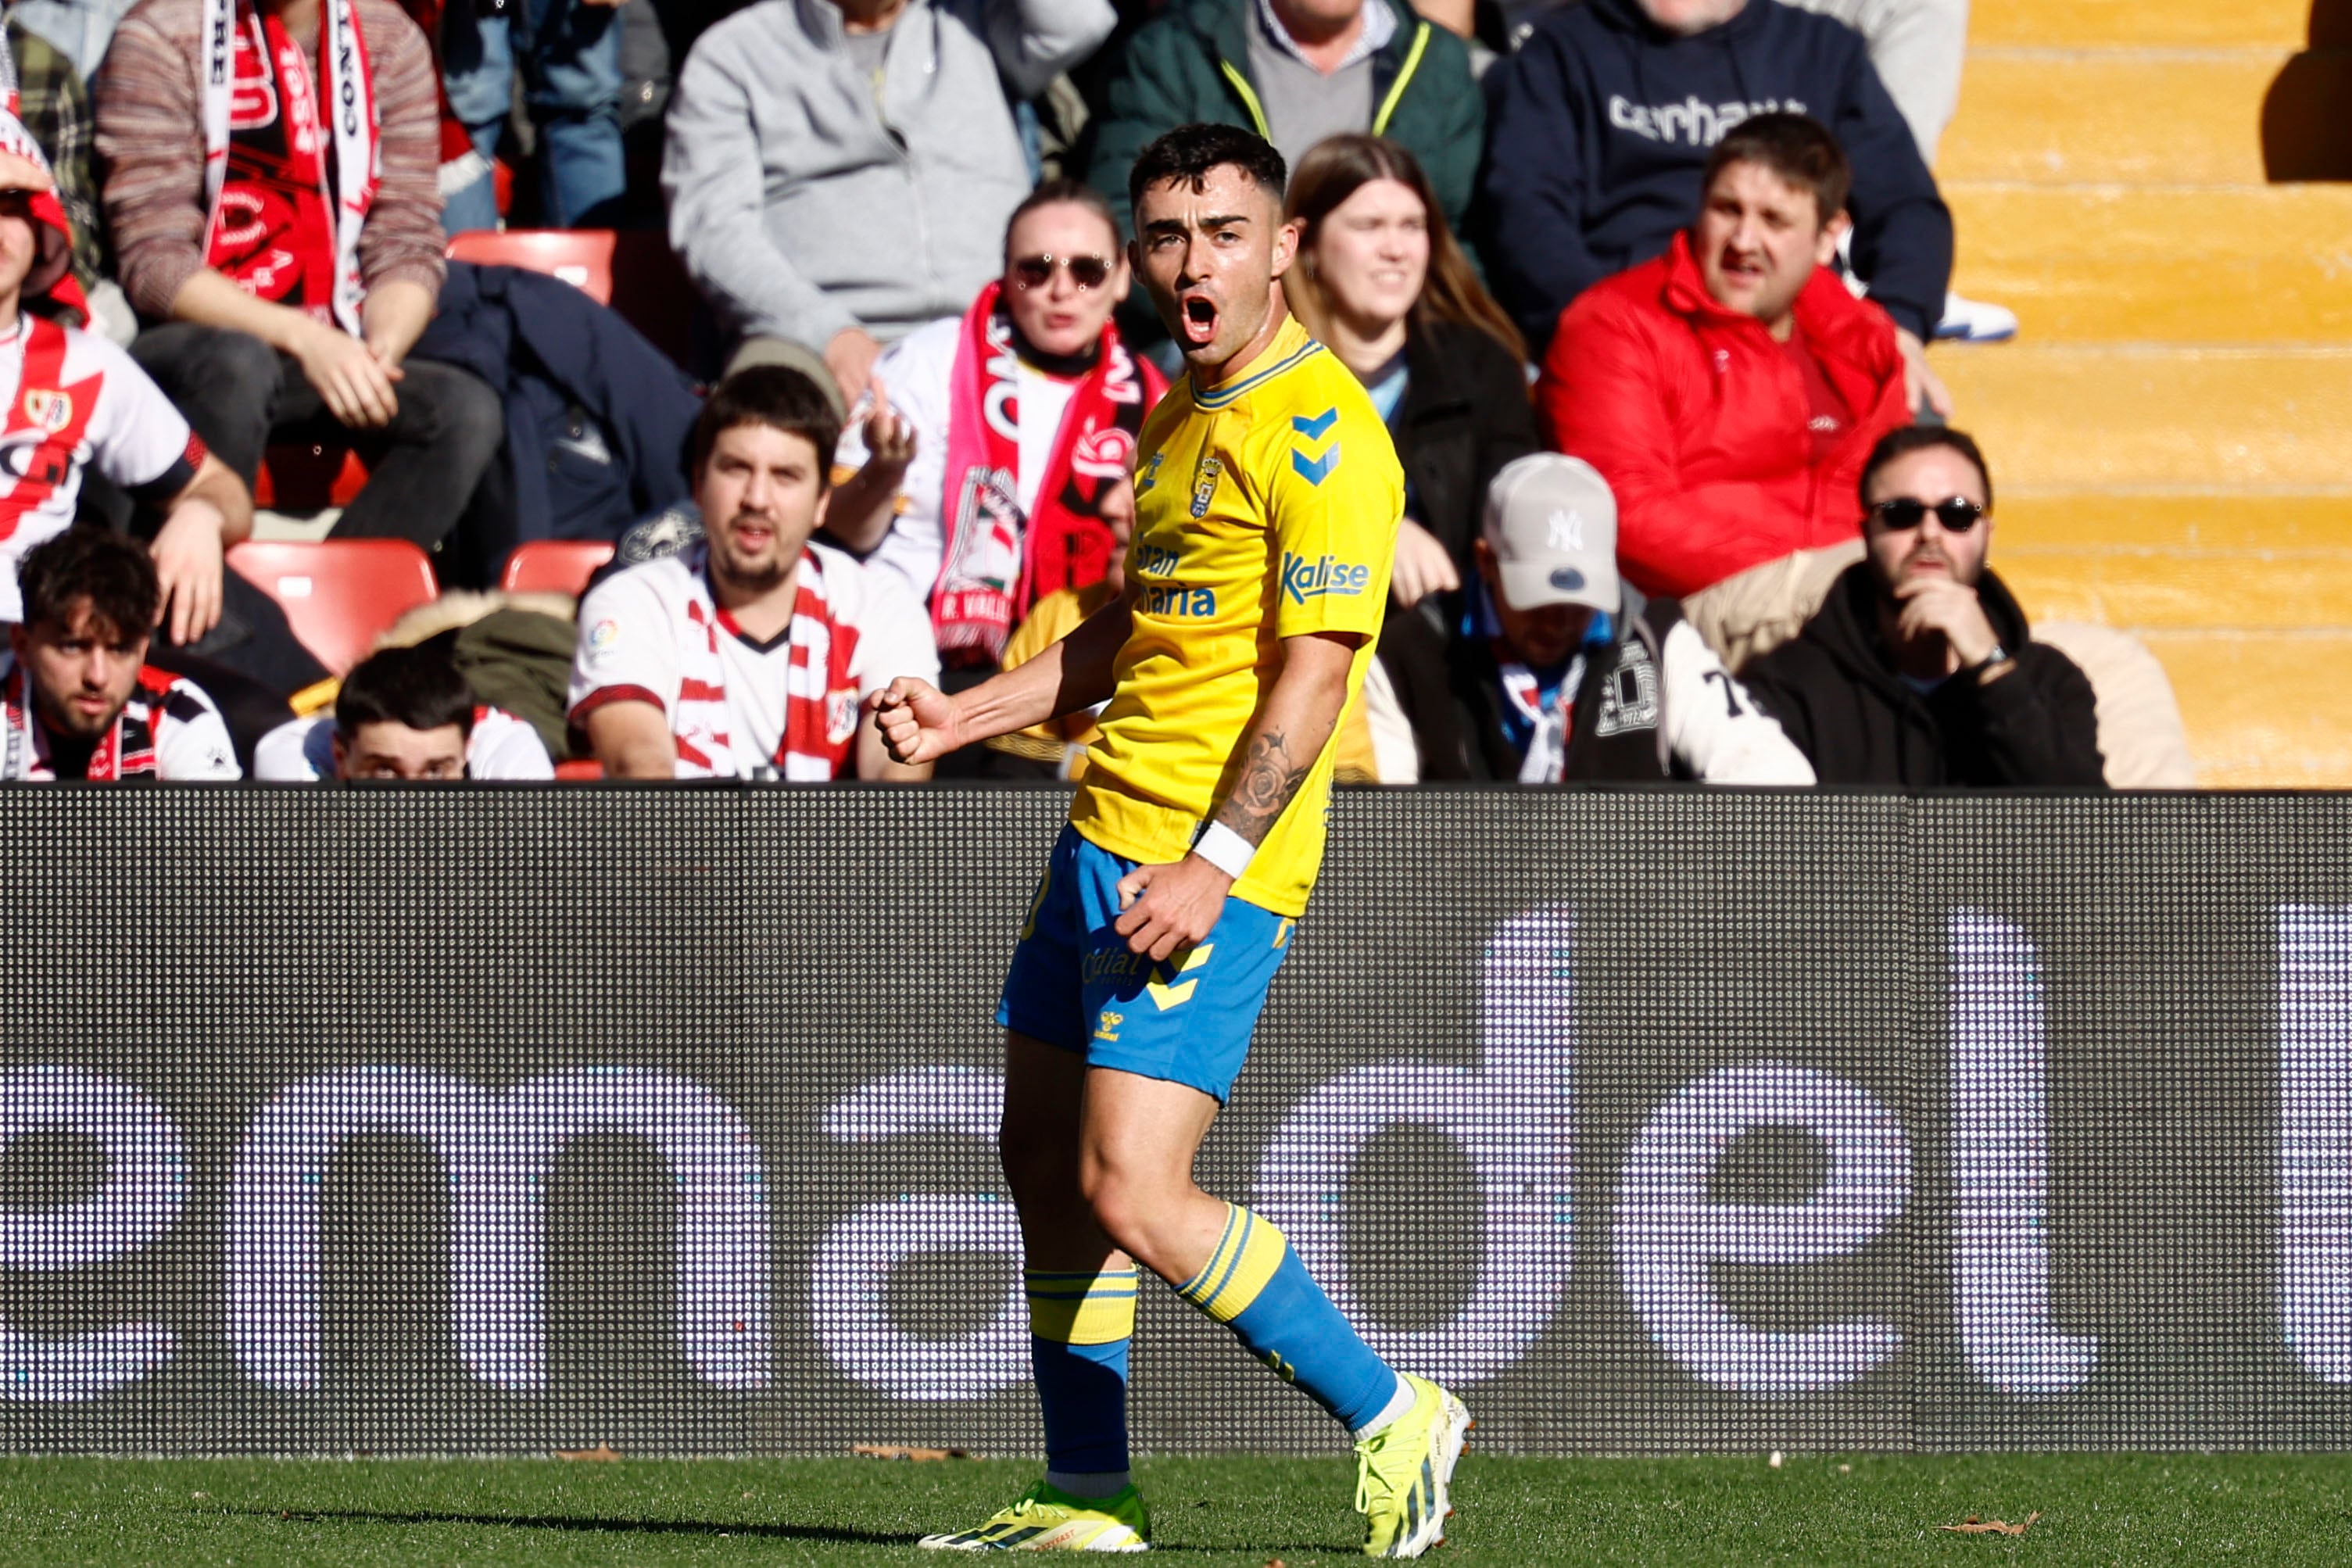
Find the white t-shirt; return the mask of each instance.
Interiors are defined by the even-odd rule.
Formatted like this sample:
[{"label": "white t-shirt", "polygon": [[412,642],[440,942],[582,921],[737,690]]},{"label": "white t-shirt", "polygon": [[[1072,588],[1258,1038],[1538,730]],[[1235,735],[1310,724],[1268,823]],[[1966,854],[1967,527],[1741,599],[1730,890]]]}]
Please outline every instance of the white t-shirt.
[{"label": "white t-shirt", "polygon": [[[945,544],[941,514],[954,360],[962,341],[963,323],[959,317],[929,322],[887,349],[875,365],[895,412],[908,423],[916,437],[916,450],[901,486],[901,511],[866,565],[893,574],[920,604],[927,604],[943,563]],[[1015,404],[1018,435],[1016,498],[1024,516],[1033,514],[1064,416],[1080,382],[1049,376],[1024,362],[1017,362]],[[853,412],[837,445],[836,475],[861,470],[869,458],[863,437],[863,421],[873,406],[870,393]]]},{"label": "white t-shirt", "polygon": [[[849,773],[849,750],[863,698],[902,675],[936,682],[940,668],[929,618],[894,575],[867,569],[843,552],[812,542],[803,559],[794,623],[769,642],[756,642],[720,610],[710,636],[724,712],[709,711],[709,676],[686,657],[685,640],[710,598],[700,579],[706,547],[699,546],[613,574],[588,593],[579,610],[580,635],[567,701],[575,721],[604,701],[643,700],[669,716],[682,776],[825,779]],[[824,704],[824,757],[785,754],[793,702]],[[836,689],[823,664],[833,645],[849,640],[844,683]],[[795,626],[818,617],[827,629],[795,637]]]},{"label": "white t-shirt", "polygon": [[[80,777],[95,780],[149,778],[169,781],[230,781],[243,776],[226,724],[207,694],[191,681],[146,666],[109,734],[101,738]],[[53,753],[57,747],[38,714],[12,652],[0,649],[0,779],[52,783],[58,777]]]},{"label": "white t-shirt", "polygon": [[[478,706],[467,745],[467,774],[469,779],[494,781],[545,781],[554,778],[552,761],[532,726],[496,707]],[[264,782],[303,783],[333,777],[335,772],[332,751],[335,722],[330,714],[289,721],[267,733],[255,746],[255,779]]]},{"label": "white t-shirt", "polygon": [[31,549],[71,526],[83,469],[90,464],[137,499],[161,500],[176,494],[193,479],[205,452],[183,416],[124,350],[104,338],[30,315],[20,315],[16,327],[0,337],[0,622],[23,618],[16,566]]}]

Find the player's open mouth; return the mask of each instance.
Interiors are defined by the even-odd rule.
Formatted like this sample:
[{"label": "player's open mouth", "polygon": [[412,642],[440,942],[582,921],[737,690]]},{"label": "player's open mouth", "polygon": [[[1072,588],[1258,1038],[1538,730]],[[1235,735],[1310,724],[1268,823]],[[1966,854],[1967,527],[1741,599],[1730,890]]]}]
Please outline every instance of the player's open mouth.
[{"label": "player's open mouth", "polygon": [[1183,332],[1187,342],[1196,346],[1205,346],[1215,340],[1219,312],[1215,304],[1211,299],[1197,295],[1185,298],[1181,301]]}]

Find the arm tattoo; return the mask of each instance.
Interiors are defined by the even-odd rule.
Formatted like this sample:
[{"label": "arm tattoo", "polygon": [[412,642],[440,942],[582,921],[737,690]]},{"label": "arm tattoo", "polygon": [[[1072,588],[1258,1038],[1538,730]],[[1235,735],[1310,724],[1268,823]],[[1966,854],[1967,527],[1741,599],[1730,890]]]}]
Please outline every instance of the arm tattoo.
[{"label": "arm tattoo", "polygon": [[1216,818],[1253,845],[1259,844],[1299,791],[1313,769],[1313,759],[1295,763],[1287,752],[1285,734],[1279,731],[1271,731],[1253,738],[1238,782]]}]

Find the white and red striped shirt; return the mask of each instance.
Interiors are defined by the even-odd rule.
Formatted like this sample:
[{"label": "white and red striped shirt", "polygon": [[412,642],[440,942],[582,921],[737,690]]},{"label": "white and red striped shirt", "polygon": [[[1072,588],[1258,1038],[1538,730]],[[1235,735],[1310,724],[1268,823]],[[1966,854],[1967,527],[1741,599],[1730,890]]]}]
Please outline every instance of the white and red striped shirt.
[{"label": "white and red striped shirt", "polygon": [[236,780],[242,775],[226,724],[207,695],[191,681],[150,666],[142,668],[138,680],[112,725],[79,762],[79,749],[54,740],[33,702],[26,672],[11,653],[0,651],[0,780],[53,782],[59,777],[58,764],[60,755],[75,756],[80,770],[66,776],[97,783],[144,778],[168,781]]},{"label": "white and red striped shirt", "polygon": [[[552,762],[535,730],[527,722],[498,708],[478,704],[467,748],[467,778],[480,781],[547,781],[554,777]],[[335,777],[332,743],[337,723],[331,715],[294,720],[269,731],[255,745],[254,775],[258,782],[309,783]]]},{"label": "white and red striped shirt", "polygon": [[704,544],[617,573],[584,598],[568,700],[574,722],[602,705],[628,700],[651,703],[667,715],[677,752],[676,776],[826,782],[847,773],[863,698],[901,675],[936,681],[940,664],[929,620],[918,602],[893,579],[869,572],[845,553],[812,542],[799,562],[793,619],[781,635],[763,643],[749,637],[710,595]]},{"label": "white and red striped shirt", "polygon": [[16,622],[22,615],[16,565],[30,549],[67,529],[73,522],[83,468],[91,465],[140,500],[168,500],[193,480],[205,453],[184,417],[126,352],[101,336],[25,314],[15,329],[0,333],[0,621]]}]

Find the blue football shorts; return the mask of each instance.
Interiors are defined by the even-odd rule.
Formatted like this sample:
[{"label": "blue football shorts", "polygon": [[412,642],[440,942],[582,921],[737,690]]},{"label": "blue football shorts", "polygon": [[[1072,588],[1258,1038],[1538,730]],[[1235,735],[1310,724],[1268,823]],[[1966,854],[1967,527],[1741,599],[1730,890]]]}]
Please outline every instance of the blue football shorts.
[{"label": "blue football shorts", "polygon": [[1000,1025],[1082,1057],[1087,1063],[1193,1087],[1223,1102],[1240,1071],[1272,977],[1285,956],[1297,922],[1231,896],[1207,938],[1158,963],[1130,952],[1113,924],[1120,911],[1117,884],[1137,864],[1099,848],[1066,825],[1054,848],[1010,966],[996,1016]]}]

